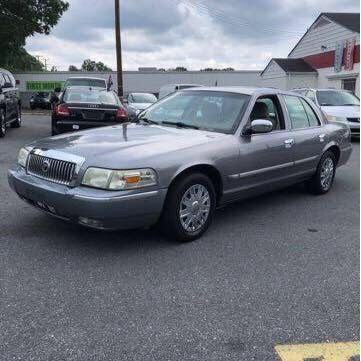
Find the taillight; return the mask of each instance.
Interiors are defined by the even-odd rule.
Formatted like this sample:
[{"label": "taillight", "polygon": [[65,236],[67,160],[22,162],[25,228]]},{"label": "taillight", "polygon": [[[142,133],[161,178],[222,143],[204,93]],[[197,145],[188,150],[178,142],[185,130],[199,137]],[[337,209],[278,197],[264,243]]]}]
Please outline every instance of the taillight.
[{"label": "taillight", "polygon": [[117,119],[121,118],[123,119],[128,117],[128,113],[126,109],[123,108],[119,108],[116,113],[116,118],[119,118]]},{"label": "taillight", "polygon": [[59,104],[56,108],[56,115],[59,116],[68,116],[70,115],[69,110],[67,105],[63,103],[64,104]]}]

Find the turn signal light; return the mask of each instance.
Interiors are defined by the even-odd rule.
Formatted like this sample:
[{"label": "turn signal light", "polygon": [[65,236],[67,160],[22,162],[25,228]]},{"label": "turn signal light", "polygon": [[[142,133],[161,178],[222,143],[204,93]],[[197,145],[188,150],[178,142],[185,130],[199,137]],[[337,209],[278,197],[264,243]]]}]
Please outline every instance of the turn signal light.
[{"label": "turn signal light", "polygon": [[69,110],[67,105],[63,103],[64,104],[59,104],[56,108],[56,115],[59,116],[68,116],[70,115]]}]

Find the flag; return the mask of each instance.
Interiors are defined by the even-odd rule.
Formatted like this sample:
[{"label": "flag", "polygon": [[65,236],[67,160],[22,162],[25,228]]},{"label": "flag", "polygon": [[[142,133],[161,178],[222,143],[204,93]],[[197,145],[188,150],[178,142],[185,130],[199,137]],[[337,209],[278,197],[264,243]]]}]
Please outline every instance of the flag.
[{"label": "flag", "polygon": [[107,85],[107,89],[108,91],[111,90],[111,89],[113,85],[113,83],[111,75],[110,74],[108,80]]}]

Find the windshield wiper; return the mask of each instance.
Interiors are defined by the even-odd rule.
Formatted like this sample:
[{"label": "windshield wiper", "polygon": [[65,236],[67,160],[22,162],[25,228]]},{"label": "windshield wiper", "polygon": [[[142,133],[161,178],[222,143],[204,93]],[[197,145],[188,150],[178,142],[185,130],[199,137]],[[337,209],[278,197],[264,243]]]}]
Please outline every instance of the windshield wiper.
[{"label": "windshield wiper", "polygon": [[195,129],[199,129],[199,127],[194,125],[188,124],[181,122],[174,122],[166,121],[162,121],[162,124],[169,125],[173,125],[180,128],[186,128]]},{"label": "windshield wiper", "polygon": [[357,106],[360,104],[345,103],[347,104],[342,104],[342,106]]},{"label": "windshield wiper", "polygon": [[144,117],[142,118],[138,118],[137,121],[138,122],[142,121],[148,124],[152,124],[159,125],[159,123],[150,119]]}]

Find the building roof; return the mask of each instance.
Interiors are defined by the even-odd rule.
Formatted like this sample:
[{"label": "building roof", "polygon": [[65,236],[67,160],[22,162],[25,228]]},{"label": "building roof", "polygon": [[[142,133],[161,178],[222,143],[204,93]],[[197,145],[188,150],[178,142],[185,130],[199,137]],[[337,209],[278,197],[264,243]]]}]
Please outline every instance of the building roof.
[{"label": "building roof", "polygon": [[267,65],[261,74],[262,75],[266,70],[271,62],[273,61],[279,65],[286,73],[316,73],[318,72],[303,59],[301,58],[272,58],[270,62]]},{"label": "building roof", "polygon": [[360,33],[360,13],[331,13],[327,12],[325,13],[321,13],[320,16],[322,16],[322,15],[326,17],[330,20],[337,23],[354,32],[356,32]]},{"label": "building roof", "polygon": [[360,13],[341,13],[325,12],[319,14],[319,15],[296,44],[289,53],[288,56],[290,56],[300,43],[303,39],[313,27],[319,20],[321,17],[326,18],[333,22],[334,22],[346,28],[351,31],[360,33]]}]

